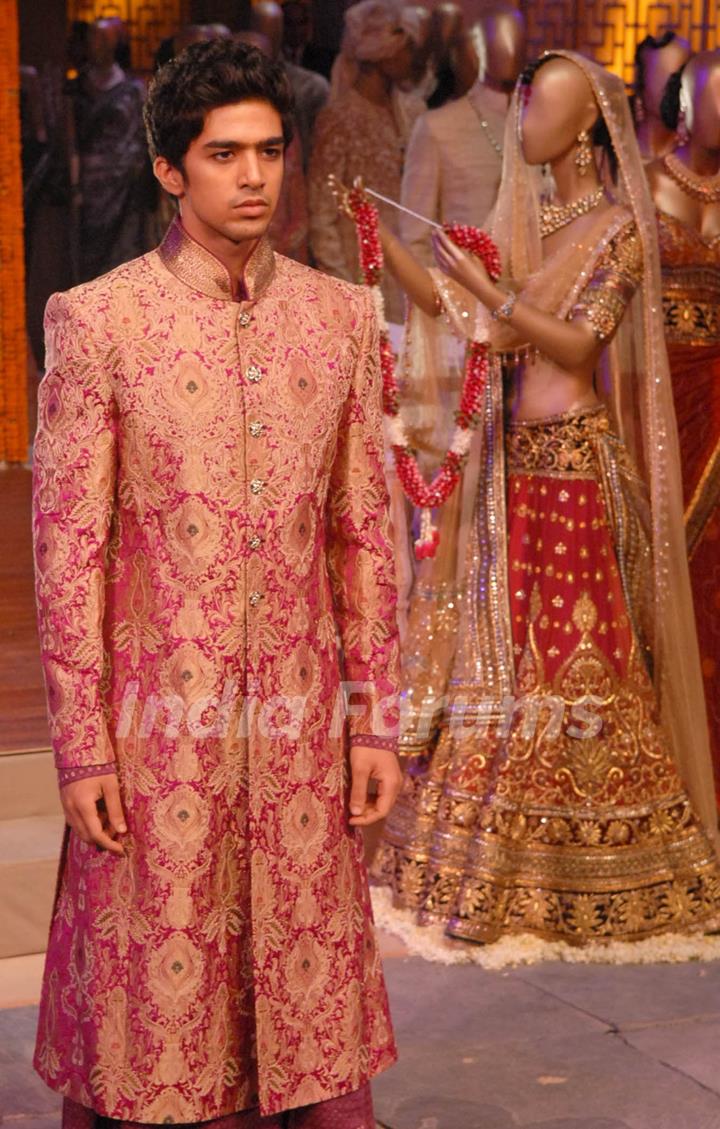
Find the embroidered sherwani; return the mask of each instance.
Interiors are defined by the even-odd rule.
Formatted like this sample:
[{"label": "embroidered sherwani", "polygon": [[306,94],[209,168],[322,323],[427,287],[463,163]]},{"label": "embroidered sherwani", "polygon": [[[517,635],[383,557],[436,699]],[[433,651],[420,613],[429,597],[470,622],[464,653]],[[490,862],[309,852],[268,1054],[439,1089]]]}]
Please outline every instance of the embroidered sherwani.
[{"label": "embroidered sherwani", "polygon": [[[395,1053],[371,919],[359,836],[346,823],[347,744],[391,741],[396,685],[395,598],[383,467],[376,325],[367,294],[274,254],[263,239],[250,260],[236,301],[224,267],[174,222],[161,248],[50,302],[47,313],[48,369],[41,390],[35,473],[35,534],[41,638],[56,759],[63,782],[116,765],[129,829],[123,859],[68,836],[49,944],[35,1066],[52,1088],[106,1116],[140,1122],[196,1122],[259,1105],[265,1114],[350,1093],[394,1061]],[[344,716],[339,688],[342,677],[357,689]]]}]

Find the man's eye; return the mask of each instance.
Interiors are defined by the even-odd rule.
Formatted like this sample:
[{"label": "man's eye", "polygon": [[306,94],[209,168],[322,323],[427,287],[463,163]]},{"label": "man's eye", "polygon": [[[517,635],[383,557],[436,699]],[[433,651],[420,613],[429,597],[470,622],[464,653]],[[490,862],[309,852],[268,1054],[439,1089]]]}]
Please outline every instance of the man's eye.
[{"label": "man's eye", "polygon": [[264,150],[265,156],[271,158],[276,158],[280,157],[282,153],[282,149],[279,147],[269,147]]},{"label": "man's eye", "polygon": [[224,162],[226,158],[232,157],[232,151],[220,151],[214,154],[214,159],[219,161]]}]

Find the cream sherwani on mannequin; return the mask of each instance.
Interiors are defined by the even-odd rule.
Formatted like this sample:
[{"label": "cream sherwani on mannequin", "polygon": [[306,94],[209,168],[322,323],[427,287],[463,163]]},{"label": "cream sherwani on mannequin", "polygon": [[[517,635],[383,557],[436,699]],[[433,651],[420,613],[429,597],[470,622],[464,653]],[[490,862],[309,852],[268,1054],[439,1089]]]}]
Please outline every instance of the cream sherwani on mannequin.
[{"label": "cream sherwani on mannequin", "polygon": [[[405,158],[401,197],[403,205],[438,222],[459,222],[482,227],[495,202],[501,174],[502,160],[490,138],[502,145],[508,102],[507,96],[490,89],[478,80],[465,96],[423,114],[415,124]],[[400,213],[400,234],[403,241],[424,265],[434,265],[430,243],[430,227],[404,213]],[[480,123],[487,121],[488,130]]]}]

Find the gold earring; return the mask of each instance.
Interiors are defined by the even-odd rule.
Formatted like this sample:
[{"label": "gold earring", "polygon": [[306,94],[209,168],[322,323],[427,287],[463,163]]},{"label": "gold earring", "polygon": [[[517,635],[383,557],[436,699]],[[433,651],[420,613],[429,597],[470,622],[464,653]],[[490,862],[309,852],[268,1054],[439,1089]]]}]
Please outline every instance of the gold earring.
[{"label": "gold earring", "polygon": [[575,163],[580,175],[583,176],[587,174],[593,161],[593,152],[589,135],[587,130],[582,130],[577,139],[578,147],[575,157]]}]

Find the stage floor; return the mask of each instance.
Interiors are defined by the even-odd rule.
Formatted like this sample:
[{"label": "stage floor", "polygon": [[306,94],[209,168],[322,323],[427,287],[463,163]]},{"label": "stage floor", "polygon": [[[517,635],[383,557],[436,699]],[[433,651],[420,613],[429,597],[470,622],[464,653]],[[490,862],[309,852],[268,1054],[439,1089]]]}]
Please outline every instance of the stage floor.
[{"label": "stage floor", "polygon": [[49,738],[46,719],[44,687],[39,658],[34,599],[31,533],[31,472],[28,468],[14,466],[0,471],[0,509],[2,513],[3,550],[0,554],[0,754],[49,749]]},{"label": "stage floor", "polygon": [[[385,1129],[720,1129],[720,1074],[717,1049],[720,1041],[720,964],[633,966],[577,966],[551,963],[497,973],[468,965],[448,967],[405,956],[401,946],[384,937],[385,967],[401,1054],[400,1064],[375,1082],[376,1116]],[[23,1006],[0,1012],[0,1106],[5,1122],[26,1129],[59,1129],[59,1100],[32,1073],[30,1066],[37,1008]]]}]

